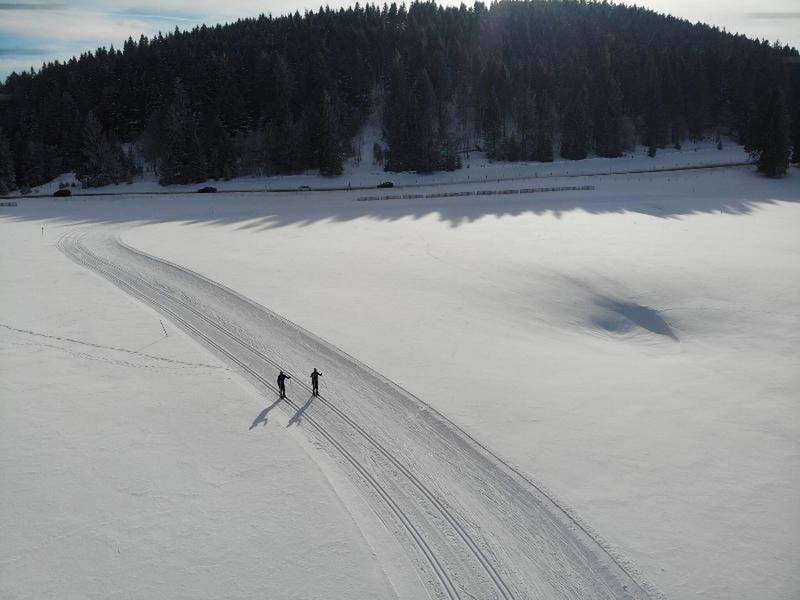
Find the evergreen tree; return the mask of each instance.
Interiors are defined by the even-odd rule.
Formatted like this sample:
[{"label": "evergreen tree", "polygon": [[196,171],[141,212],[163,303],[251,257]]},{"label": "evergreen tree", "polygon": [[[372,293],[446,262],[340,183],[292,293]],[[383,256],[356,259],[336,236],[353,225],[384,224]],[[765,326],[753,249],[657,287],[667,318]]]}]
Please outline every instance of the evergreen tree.
[{"label": "evergreen tree", "polygon": [[412,158],[411,162],[413,170],[426,173],[440,169],[442,160],[438,145],[436,109],[437,105],[432,83],[426,70],[423,69],[414,86],[411,105],[407,120],[412,132]]},{"label": "evergreen tree", "polygon": [[659,67],[662,79],[662,96],[664,100],[665,117],[667,121],[669,142],[677,149],[681,149],[688,132],[688,124],[686,120],[686,109],[682,87],[675,74],[674,58],[670,54],[666,54],[663,58]]},{"label": "evergreen tree", "polygon": [[409,142],[410,136],[407,126],[406,119],[409,111],[407,106],[408,98],[405,69],[403,60],[399,51],[395,49],[393,55],[390,74],[384,107],[383,122],[383,129],[388,148],[388,155],[386,159],[386,171],[400,171],[409,168],[406,163],[409,153]]},{"label": "evergreen tree", "polygon": [[248,125],[248,112],[245,101],[241,93],[230,62],[226,57],[219,64],[216,85],[216,95],[214,103],[214,111],[227,131],[233,132],[246,129]]},{"label": "evergreen tree", "polygon": [[15,176],[13,159],[8,140],[2,128],[0,126],[0,194],[6,194],[15,189],[16,185],[16,180]]},{"label": "evergreen tree", "polygon": [[342,174],[342,159],[339,147],[335,114],[329,93],[324,89],[322,96],[322,103],[318,125],[318,161],[320,173],[325,176],[333,176]]},{"label": "evergreen tree", "polygon": [[539,117],[535,94],[528,88],[523,97],[521,103],[520,114],[518,118],[518,133],[520,138],[519,142],[520,148],[519,152],[521,160],[531,161],[536,159],[536,145],[539,134]]},{"label": "evergreen tree", "polygon": [[33,141],[33,139],[27,138],[17,145],[20,151],[15,151],[17,170],[17,183],[21,190],[28,189],[47,180],[47,171],[45,167],[41,145]]},{"label": "evergreen tree", "polygon": [[651,55],[648,61],[648,71],[647,78],[649,82],[648,87],[647,106],[645,114],[645,136],[644,143],[648,146],[650,155],[655,157],[655,149],[665,147],[667,139],[667,119],[663,96],[661,81],[654,59]]},{"label": "evergreen tree", "polygon": [[[712,103],[711,94],[708,78],[708,69],[704,64],[702,56],[695,52],[689,59],[689,65],[687,71],[687,87],[686,118],[690,135],[695,140],[701,139],[708,124],[708,117],[709,109]],[[658,77],[657,73],[653,76]]]},{"label": "evergreen tree", "polygon": [[498,96],[495,90],[491,89],[483,109],[483,114],[482,131],[485,143],[487,155],[491,158],[498,157],[502,135],[503,117]]},{"label": "evergreen tree", "polygon": [[544,104],[538,120],[539,124],[533,156],[533,160],[541,162],[553,162],[554,156],[555,124],[557,120],[556,112],[552,102],[547,100]]},{"label": "evergreen tree", "polygon": [[561,156],[568,159],[577,160],[586,158],[588,154],[590,141],[589,122],[587,111],[585,90],[581,90],[574,98],[564,118],[562,133]]},{"label": "evergreen tree", "polygon": [[277,173],[291,173],[298,169],[298,151],[297,144],[299,127],[295,122],[292,106],[294,101],[294,79],[284,56],[278,55],[273,59],[272,87],[273,91],[271,107],[267,121],[266,137],[268,149],[269,167]]},{"label": "evergreen tree", "polygon": [[218,114],[210,125],[206,129],[208,133],[204,136],[206,140],[205,148],[207,175],[214,179],[229,179],[238,175],[237,164],[237,150],[232,135],[225,126],[222,116]]},{"label": "evergreen tree", "polygon": [[162,185],[203,181],[206,177],[205,159],[198,132],[197,120],[184,86],[180,79],[176,79],[173,86],[173,95],[171,103],[166,111],[161,131],[162,138],[161,142],[160,181]]},{"label": "evergreen tree", "polygon": [[[36,72],[12,73],[0,87],[0,93],[13,101],[0,103],[0,122],[10,143],[17,186],[33,186],[83,163],[82,131],[86,114],[92,108],[111,144],[139,145],[135,152],[161,168],[165,183],[253,172],[286,173],[320,167],[322,92],[329,93],[336,141],[324,144],[345,159],[376,100],[382,112],[387,169],[455,169],[459,154],[482,145],[493,158],[551,160],[556,139],[562,139],[565,155],[581,158],[591,151],[612,157],[641,140],[655,150],[669,143],[678,147],[686,136],[697,138],[718,130],[735,132],[743,140],[750,137],[748,125],[765,110],[758,99],[764,91],[783,84],[793,121],[800,94],[796,78],[784,83],[783,57],[797,57],[799,52],[618,3],[573,1],[502,1],[465,7],[439,7],[430,2],[386,6],[362,5],[335,11],[327,8],[277,17],[268,16],[125,41],[121,50],[100,48],[64,63],[54,61]],[[176,102],[174,79],[181,79],[186,102]]]},{"label": "evergreen tree", "polygon": [[75,173],[85,187],[97,187],[120,182],[123,178],[123,168],[120,159],[121,148],[117,145],[113,144],[94,112],[90,110],[85,120],[82,136],[82,161]]},{"label": "evergreen tree", "polygon": [[620,157],[624,149],[622,140],[623,118],[622,94],[619,82],[612,74],[610,52],[607,46],[604,46],[601,53],[599,72],[595,86],[594,142],[597,155],[605,157]]},{"label": "evergreen tree", "polygon": [[776,177],[785,175],[788,169],[791,149],[790,140],[790,124],[785,95],[782,89],[776,86],[762,98],[760,110],[750,123],[748,137],[745,149],[757,162],[759,171],[770,177]]},{"label": "evergreen tree", "polygon": [[795,103],[795,109],[792,121],[792,126],[793,134],[792,139],[793,147],[792,162],[796,164],[800,165],[800,100]]},{"label": "evergreen tree", "polygon": [[63,93],[59,102],[58,131],[55,137],[59,147],[62,151],[65,164],[69,167],[76,169],[81,158],[81,145],[84,120],[77,103],[71,93]]}]

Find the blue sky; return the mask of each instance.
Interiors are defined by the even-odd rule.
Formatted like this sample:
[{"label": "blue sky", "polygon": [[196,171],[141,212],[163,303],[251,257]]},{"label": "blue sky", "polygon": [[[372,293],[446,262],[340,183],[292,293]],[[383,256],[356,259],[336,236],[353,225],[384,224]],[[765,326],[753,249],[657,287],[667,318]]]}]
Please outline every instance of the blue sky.
[{"label": "blue sky", "polygon": [[[349,0],[164,0],[40,0],[0,3],[0,79],[12,72],[40,66],[43,62],[58,59],[63,60],[100,46],[119,45],[129,36],[150,35],[173,30],[176,26],[183,29],[202,23],[215,24],[265,13],[282,14],[296,10],[317,9],[321,3],[336,7],[352,4]],[[777,40],[800,48],[800,3],[796,0],[652,0],[636,0],[632,2],[694,21],[707,22],[747,36]],[[442,4],[460,4],[460,0],[443,0]]]}]

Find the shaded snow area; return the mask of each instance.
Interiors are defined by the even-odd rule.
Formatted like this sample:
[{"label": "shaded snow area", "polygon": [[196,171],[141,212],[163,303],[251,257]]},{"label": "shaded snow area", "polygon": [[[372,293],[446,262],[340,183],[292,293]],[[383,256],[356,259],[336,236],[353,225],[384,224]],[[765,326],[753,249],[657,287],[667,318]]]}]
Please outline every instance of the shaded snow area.
[{"label": "shaded snow area", "polygon": [[[308,419],[325,419],[323,403],[309,401],[300,412],[268,410],[274,400],[160,314],[68,259],[53,245],[61,236],[86,235],[86,249],[125,267],[126,277],[152,287],[161,276],[190,309],[222,315],[234,297],[195,302],[191,281],[125,252],[122,243],[198,272],[326,340],[425,402],[536,484],[655,597],[790,600],[800,596],[800,358],[800,172],[777,181],[760,178],[748,167],[686,172],[548,178],[548,186],[591,184],[594,190],[491,196],[358,202],[358,191],[55,200],[25,198],[17,208],[2,208],[0,434],[0,597],[110,597],[426,598],[428,574],[385,515],[313,434]],[[512,565],[521,537],[501,548],[505,522],[479,499],[501,497],[504,489],[492,479],[481,491],[457,436],[427,456],[399,447],[394,455],[419,468],[420,479],[436,464],[440,492],[492,563]],[[367,367],[353,367],[344,354],[324,366],[323,393],[388,444],[393,428],[426,431],[423,420],[400,411],[384,419]],[[301,370],[304,353],[320,352],[312,338],[269,338],[269,318],[258,333],[260,313],[242,309],[228,325]],[[511,590],[535,590],[511,571],[497,570]],[[538,597],[614,597],[610,585],[582,593]],[[524,530],[539,513],[508,513]],[[442,465],[466,466],[461,485]],[[474,559],[453,554],[454,572]],[[430,190],[466,189],[465,183]],[[531,545],[531,565],[541,564]]]},{"label": "shaded snow area", "polygon": [[647,157],[647,148],[639,147],[622,157],[613,159],[593,157],[578,161],[560,159],[550,163],[490,161],[483,152],[472,152],[463,158],[463,168],[456,171],[421,174],[412,172],[392,173],[384,171],[383,166],[372,162],[372,145],[380,139],[380,127],[373,123],[363,129],[355,144],[359,149],[359,158],[350,158],[345,162],[343,175],[334,177],[322,177],[316,171],[284,176],[251,176],[234,178],[230,180],[209,180],[203,183],[165,186],[158,185],[158,176],[149,168],[146,174],[137,178],[130,184],[126,183],[82,190],[73,173],[68,173],[32,190],[34,194],[51,195],[62,183],[78,185],[72,191],[76,194],[104,194],[194,192],[202,186],[211,185],[220,190],[233,191],[294,190],[306,187],[313,189],[373,188],[379,184],[388,181],[399,187],[436,186],[459,184],[494,183],[532,178],[544,180],[540,185],[549,185],[548,180],[554,177],[579,177],[583,175],[634,172],[704,166],[739,164],[749,161],[749,156],[741,146],[728,140],[720,151],[715,142],[707,140],[688,142],[679,150],[672,148],[659,150],[655,157]]}]

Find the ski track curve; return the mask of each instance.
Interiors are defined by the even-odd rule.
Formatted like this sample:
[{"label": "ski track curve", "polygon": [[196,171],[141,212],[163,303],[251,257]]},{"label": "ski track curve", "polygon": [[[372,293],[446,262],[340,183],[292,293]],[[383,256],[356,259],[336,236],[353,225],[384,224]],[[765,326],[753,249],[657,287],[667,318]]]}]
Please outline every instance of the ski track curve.
[{"label": "ski track curve", "polygon": [[[339,464],[405,549],[432,598],[456,600],[472,598],[481,600],[662,598],[660,593],[550,495],[456,426],[433,408],[334,346],[262,306],[197,273],[126,245],[119,237],[120,226],[96,225],[64,233],[56,245],[66,256],[106,278],[126,292],[157,310],[240,372],[267,395],[277,392],[273,382],[280,368],[293,377],[283,408],[294,415],[290,422],[303,425],[309,436]],[[304,375],[315,365],[323,374],[320,397],[312,397]]]}]

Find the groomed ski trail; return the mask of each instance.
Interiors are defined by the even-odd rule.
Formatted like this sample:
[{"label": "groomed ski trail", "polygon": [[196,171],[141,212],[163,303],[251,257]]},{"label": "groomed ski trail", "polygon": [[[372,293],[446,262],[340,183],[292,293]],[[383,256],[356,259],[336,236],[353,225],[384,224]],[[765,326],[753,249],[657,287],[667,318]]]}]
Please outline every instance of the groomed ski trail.
[{"label": "groomed ski trail", "polygon": [[[269,395],[277,390],[273,382],[280,367],[294,378],[283,406],[320,446],[337,461],[406,550],[432,598],[480,600],[658,598],[660,594],[607,549],[587,529],[538,487],[425,403],[330,344],[254,302],[198,274],[125,245],[114,227],[101,225],[65,233],[58,242],[59,249],[77,263],[86,266],[161,313],[222,358]],[[305,374],[314,365],[325,374],[321,396],[312,398]]]}]

